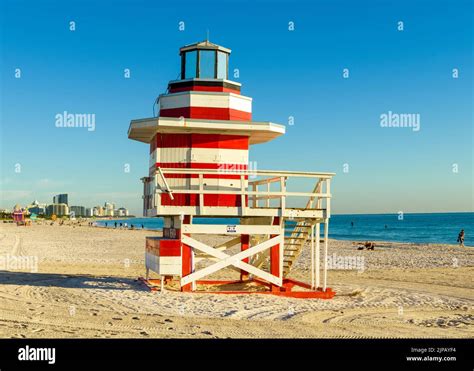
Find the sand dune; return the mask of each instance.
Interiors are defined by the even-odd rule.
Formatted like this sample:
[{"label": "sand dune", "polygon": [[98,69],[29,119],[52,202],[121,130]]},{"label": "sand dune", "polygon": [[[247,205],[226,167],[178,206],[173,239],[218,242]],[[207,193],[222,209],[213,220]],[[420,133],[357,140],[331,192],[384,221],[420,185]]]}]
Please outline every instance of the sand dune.
[{"label": "sand dune", "polygon": [[[349,241],[329,241],[329,255],[346,256],[363,258],[364,270],[329,270],[329,286],[338,292],[333,300],[308,300],[284,298],[267,295],[217,295],[177,292],[169,289],[163,293],[151,293],[136,278],[144,274],[144,237],[155,233],[147,231],[109,230],[84,226],[34,225],[30,227],[19,227],[9,224],[0,224],[0,255],[20,255],[38,257],[37,271],[12,269],[0,271],[0,337],[242,337],[474,337],[474,286],[472,278],[474,271],[474,249],[445,245],[421,245],[379,242],[374,251],[360,251]],[[307,248],[300,257],[292,273],[293,278],[308,281],[309,253]],[[236,272],[226,271],[213,276],[229,278],[235,277]]]}]

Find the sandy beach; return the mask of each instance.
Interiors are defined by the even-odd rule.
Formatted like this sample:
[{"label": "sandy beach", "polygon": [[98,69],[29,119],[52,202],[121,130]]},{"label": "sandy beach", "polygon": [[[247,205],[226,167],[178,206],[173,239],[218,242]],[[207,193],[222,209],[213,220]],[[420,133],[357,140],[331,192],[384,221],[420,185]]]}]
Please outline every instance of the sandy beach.
[{"label": "sandy beach", "polygon": [[[20,269],[9,266],[0,267],[0,337],[5,338],[149,338],[341,338],[375,337],[379,338],[474,337],[474,249],[455,246],[378,242],[374,251],[360,250],[350,241],[329,241],[329,256],[359,257],[364,269],[330,269],[327,284],[338,293],[332,300],[283,298],[267,295],[226,295],[183,293],[170,290],[163,292],[151,292],[136,278],[144,275],[144,236],[159,235],[155,232],[139,230],[116,230],[84,226],[35,225],[23,227],[2,223],[0,227],[0,256],[27,256],[37,260],[37,269]],[[292,278],[309,281],[309,248],[306,248],[291,273]],[[218,274],[219,278],[234,278],[237,273],[230,270]],[[221,237],[217,237],[208,243],[217,243]]]}]

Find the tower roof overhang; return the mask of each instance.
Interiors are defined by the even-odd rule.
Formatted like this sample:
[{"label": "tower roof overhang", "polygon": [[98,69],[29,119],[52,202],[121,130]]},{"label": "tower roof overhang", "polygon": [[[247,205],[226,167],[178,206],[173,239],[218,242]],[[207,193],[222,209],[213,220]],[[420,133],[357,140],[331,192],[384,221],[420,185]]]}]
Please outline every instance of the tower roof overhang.
[{"label": "tower roof overhang", "polygon": [[220,120],[207,120],[183,118],[156,117],[142,119],[132,120],[129,127],[128,134],[129,139],[131,139],[146,143],[150,143],[156,133],[207,134],[215,134],[242,135],[249,136],[249,145],[264,143],[272,140],[284,134],[285,130],[285,126],[269,122],[238,121]]},{"label": "tower roof overhang", "polygon": [[210,42],[207,40],[191,44],[189,44],[180,48],[180,54],[187,51],[199,49],[206,50],[217,50],[230,54],[231,50],[227,48],[221,46]]}]

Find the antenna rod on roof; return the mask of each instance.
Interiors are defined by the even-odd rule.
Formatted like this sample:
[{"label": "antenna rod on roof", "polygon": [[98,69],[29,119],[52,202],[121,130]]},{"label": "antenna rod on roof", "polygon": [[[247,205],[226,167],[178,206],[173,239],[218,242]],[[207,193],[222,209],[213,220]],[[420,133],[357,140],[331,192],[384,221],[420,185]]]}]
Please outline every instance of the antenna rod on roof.
[{"label": "antenna rod on roof", "polygon": [[206,40],[206,42],[209,42],[209,29],[207,29]]}]

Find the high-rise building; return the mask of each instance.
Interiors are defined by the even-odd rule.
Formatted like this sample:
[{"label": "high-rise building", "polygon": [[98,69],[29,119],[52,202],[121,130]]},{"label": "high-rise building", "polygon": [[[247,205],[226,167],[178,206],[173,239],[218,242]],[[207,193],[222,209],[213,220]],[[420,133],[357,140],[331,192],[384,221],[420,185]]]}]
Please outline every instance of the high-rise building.
[{"label": "high-rise building", "polygon": [[59,194],[53,197],[53,204],[64,204],[68,205],[68,194]]},{"label": "high-rise building", "polygon": [[74,212],[74,216],[77,217],[82,217],[86,216],[86,208],[83,206],[70,206],[70,212]]},{"label": "high-rise building", "polygon": [[47,207],[46,211],[47,215],[51,216],[52,215],[61,216],[65,216],[69,214],[69,206],[63,203],[58,203],[60,204],[52,204]]}]

